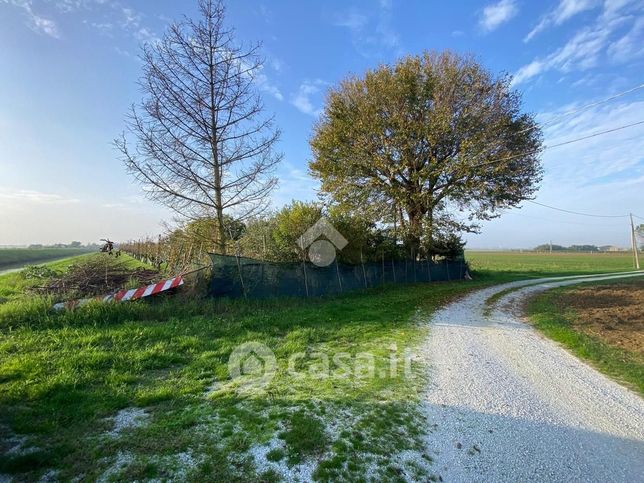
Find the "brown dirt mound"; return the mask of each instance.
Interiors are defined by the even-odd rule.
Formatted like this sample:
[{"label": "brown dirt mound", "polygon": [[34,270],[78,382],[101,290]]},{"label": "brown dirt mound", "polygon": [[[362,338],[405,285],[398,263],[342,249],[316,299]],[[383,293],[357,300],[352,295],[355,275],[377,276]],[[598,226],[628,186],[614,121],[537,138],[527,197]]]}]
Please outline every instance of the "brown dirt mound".
[{"label": "brown dirt mound", "polygon": [[564,311],[571,309],[576,313],[571,323],[576,329],[594,337],[598,338],[609,344],[638,354],[644,357],[644,280],[637,280],[621,283],[617,283],[588,287],[580,287],[564,292],[557,300],[557,305]]}]

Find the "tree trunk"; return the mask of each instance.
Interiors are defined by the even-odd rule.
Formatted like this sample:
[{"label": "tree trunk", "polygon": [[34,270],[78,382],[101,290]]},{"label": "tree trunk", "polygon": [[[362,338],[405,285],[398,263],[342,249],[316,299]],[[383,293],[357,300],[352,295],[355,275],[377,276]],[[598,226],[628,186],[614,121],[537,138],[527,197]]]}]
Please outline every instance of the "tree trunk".
[{"label": "tree trunk", "polygon": [[421,235],[422,219],[422,214],[421,214],[414,210],[408,210],[409,226],[407,237],[409,245],[413,253],[416,254],[419,252]]},{"label": "tree trunk", "polygon": [[217,208],[218,232],[218,246],[219,250],[222,255],[227,255],[226,242],[227,238],[225,230],[223,212],[222,208]]}]

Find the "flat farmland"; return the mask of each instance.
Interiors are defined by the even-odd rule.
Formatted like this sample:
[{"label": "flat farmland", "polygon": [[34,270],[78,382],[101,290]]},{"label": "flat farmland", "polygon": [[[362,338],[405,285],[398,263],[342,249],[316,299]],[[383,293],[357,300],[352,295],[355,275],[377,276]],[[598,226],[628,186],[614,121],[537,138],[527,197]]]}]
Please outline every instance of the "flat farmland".
[{"label": "flat farmland", "polygon": [[590,273],[605,273],[634,270],[633,257],[631,252],[582,253],[578,252],[556,252],[550,253],[523,251],[466,251],[466,259],[469,263],[472,270],[482,275],[503,272],[509,275],[520,274],[526,277],[560,276]]},{"label": "flat farmland", "polygon": [[84,248],[44,248],[40,249],[20,248],[8,248],[4,249],[0,249],[0,271],[2,270],[20,267],[29,264],[41,263],[58,259],[80,255],[89,252]]}]

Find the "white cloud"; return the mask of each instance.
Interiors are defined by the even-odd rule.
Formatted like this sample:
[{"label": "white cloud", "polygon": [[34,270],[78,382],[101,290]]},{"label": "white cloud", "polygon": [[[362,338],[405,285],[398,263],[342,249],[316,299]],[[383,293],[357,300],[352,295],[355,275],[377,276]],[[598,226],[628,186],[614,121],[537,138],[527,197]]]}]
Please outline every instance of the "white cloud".
[{"label": "white cloud", "polygon": [[524,39],[524,42],[528,42],[539,33],[553,25],[557,26],[563,23],[567,20],[580,13],[598,7],[602,2],[598,0],[560,0],[559,4],[552,10],[542,17],[540,21],[528,34]]},{"label": "white cloud", "polygon": [[[644,180],[644,124],[545,151],[542,156],[545,173],[536,200],[549,205],[582,212],[613,215],[634,212],[644,216],[641,212],[642,187]],[[608,244],[628,246],[628,219],[597,219],[557,212],[525,202],[521,210],[513,210],[500,218],[483,224],[481,235],[465,235],[470,247],[532,247],[550,240],[554,243],[567,245],[585,243],[601,245]],[[640,121],[644,106],[644,100],[603,104],[564,118],[560,116],[599,99],[585,99],[538,115],[545,122],[553,122],[544,129],[545,145],[551,145],[607,129]]]},{"label": "white cloud", "polygon": [[49,19],[36,15],[32,15],[31,20],[36,31],[39,31],[56,39],[60,38],[60,35],[57,26],[55,22]]},{"label": "white cloud", "polygon": [[354,47],[363,57],[378,57],[382,56],[383,51],[393,51],[397,54],[402,53],[400,46],[400,39],[398,34],[391,25],[392,9],[392,2],[389,0],[381,0],[378,8],[374,15],[368,15],[357,10],[353,9],[341,14],[337,15],[334,22],[335,26],[347,28],[350,32]]},{"label": "white cloud", "polygon": [[362,28],[366,26],[368,22],[368,17],[354,10],[337,16],[334,25],[347,28],[355,32],[359,32]]},{"label": "white cloud", "polygon": [[564,73],[589,69],[599,64],[601,58],[608,50],[608,54],[613,56],[615,60],[628,60],[628,55],[639,54],[641,50],[638,46],[637,42],[641,43],[639,31],[635,28],[614,46],[612,52],[610,51],[611,37],[629,18],[624,16],[607,19],[602,14],[593,25],[585,27],[577,32],[566,44],[543,58],[538,58],[520,68],[515,74],[512,85],[517,85],[550,70],[557,70]]},{"label": "white cloud", "polygon": [[58,194],[46,193],[33,190],[25,190],[23,189],[17,190],[4,189],[0,191],[0,205],[5,206],[8,204],[20,204],[24,203],[39,204],[60,204],[79,203],[80,199],[66,197]]},{"label": "white cloud", "polygon": [[517,85],[535,76],[540,74],[544,69],[546,65],[545,63],[539,60],[535,60],[530,63],[520,68],[515,74],[512,81],[513,85]]},{"label": "white cloud", "polygon": [[36,13],[33,8],[32,2],[29,0],[4,0],[4,2],[22,9],[28,17],[28,25],[33,31],[44,34],[56,39],[60,39],[60,34],[56,23],[52,20],[44,17]]},{"label": "white cloud", "polygon": [[[622,173],[626,173],[642,164],[644,149],[644,125],[639,125],[629,128],[595,137],[582,141],[546,151],[543,157],[548,173],[563,183],[582,185],[597,183],[608,177],[614,177]],[[546,145],[553,145],[608,129],[641,121],[641,114],[644,110],[644,101],[602,104],[586,110],[578,114],[560,119],[545,128],[544,132]],[[581,104],[572,104],[550,113],[544,113],[540,116],[546,121],[558,118],[561,114],[578,108]]]},{"label": "white cloud", "polygon": [[644,53],[644,17],[640,17],[635,22],[631,30],[618,40],[612,43],[608,48],[607,53],[612,60],[618,62],[626,62],[641,57]]},{"label": "white cloud", "polygon": [[482,14],[479,23],[483,30],[487,32],[492,31],[504,23],[512,19],[518,12],[518,8],[514,0],[501,0],[497,3],[488,5],[482,10]]},{"label": "white cloud", "polygon": [[270,82],[267,76],[264,73],[260,72],[255,74],[254,80],[259,89],[269,94],[279,101],[283,101],[284,97],[279,88],[274,84]]},{"label": "white cloud", "polygon": [[313,104],[312,97],[321,93],[323,87],[327,85],[327,83],[319,78],[313,81],[304,81],[299,87],[297,92],[291,96],[291,102],[297,109],[306,114],[318,117],[322,112],[322,107],[317,107]]},{"label": "white cloud", "polygon": [[289,203],[293,200],[312,201],[316,200],[320,186],[320,182],[312,177],[304,170],[296,167],[287,161],[284,161],[278,173],[279,179],[279,184],[277,188],[271,195],[271,202],[274,207],[279,208]]}]

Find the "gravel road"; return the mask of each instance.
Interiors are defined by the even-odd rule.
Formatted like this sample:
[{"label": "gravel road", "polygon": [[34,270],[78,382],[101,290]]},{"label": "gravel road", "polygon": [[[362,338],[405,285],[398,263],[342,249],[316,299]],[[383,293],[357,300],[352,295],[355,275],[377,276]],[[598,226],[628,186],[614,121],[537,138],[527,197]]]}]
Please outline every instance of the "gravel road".
[{"label": "gravel road", "polygon": [[[613,278],[624,278],[623,274],[572,278],[544,279],[510,283],[478,291],[440,310],[431,320],[431,332],[423,351],[430,364],[430,386],[426,395],[425,407],[431,431],[427,443],[436,469],[444,481],[584,481],[644,481],[644,399],[605,377],[523,323],[518,308],[527,295],[552,287]],[[500,298],[489,315],[485,315],[485,300],[493,294],[510,287],[524,287]],[[643,271],[629,276],[643,276]]]}]

